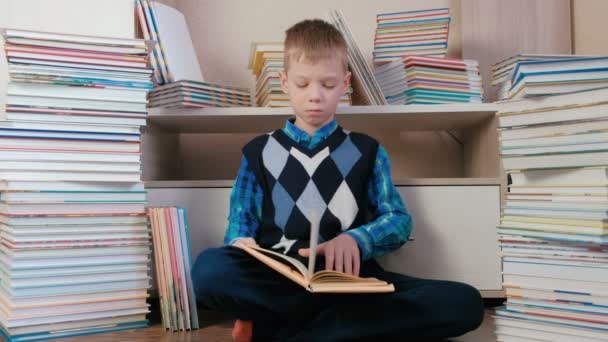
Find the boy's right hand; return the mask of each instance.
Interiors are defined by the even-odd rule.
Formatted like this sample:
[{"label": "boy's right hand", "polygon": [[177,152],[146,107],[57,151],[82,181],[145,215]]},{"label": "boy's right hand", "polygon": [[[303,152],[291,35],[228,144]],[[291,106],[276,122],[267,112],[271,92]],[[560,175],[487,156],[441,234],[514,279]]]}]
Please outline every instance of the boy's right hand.
[{"label": "boy's right hand", "polygon": [[239,247],[246,247],[244,246],[253,247],[259,247],[255,240],[253,238],[247,237],[245,238],[240,238],[233,242],[232,245],[232,246]]}]

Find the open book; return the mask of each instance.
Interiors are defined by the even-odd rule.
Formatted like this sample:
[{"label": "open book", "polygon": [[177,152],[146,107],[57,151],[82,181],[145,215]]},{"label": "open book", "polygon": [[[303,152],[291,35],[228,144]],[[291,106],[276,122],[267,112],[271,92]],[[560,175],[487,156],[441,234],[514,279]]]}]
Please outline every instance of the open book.
[{"label": "open book", "polygon": [[340,272],[323,270],[315,273],[314,268],[315,262],[319,228],[317,223],[311,224],[310,243],[310,250],[309,265],[307,267],[298,260],[283,254],[259,247],[243,246],[238,246],[243,250],[271,268],[313,293],[371,293],[394,292],[395,290],[393,285],[381,280],[374,278],[363,278]]}]

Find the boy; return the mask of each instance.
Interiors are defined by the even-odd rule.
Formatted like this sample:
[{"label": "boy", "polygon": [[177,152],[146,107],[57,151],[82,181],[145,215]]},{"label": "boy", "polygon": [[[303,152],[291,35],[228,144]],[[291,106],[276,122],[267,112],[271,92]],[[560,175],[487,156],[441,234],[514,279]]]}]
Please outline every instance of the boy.
[{"label": "boy", "polygon": [[[197,257],[192,274],[199,302],[210,308],[235,315],[237,319],[232,335],[236,341],[280,341],[429,340],[460,335],[479,326],[483,316],[483,305],[478,292],[468,285],[452,282],[420,279],[384,271],[373,258],[399,248],[407,239],[411,231],[411,218],[390,178],[390,165],[386,151],[373,139],[365,135],[346,131],[336,124],[334,114],[340,98],[349,88],[351,75],[347,68],[347,54],[345,40],[332,25],[320,20],[305,20],[286,30],[284,72],[280,75],[282,89],[288,94],[296,117],[287,121],[284,128],[254,139],[243,148],[242,162],[231,196],[229,223],[225,238],[225,247],[206,250]],[[320,221],[318,267],[385,280],[395,285],[396,292],[388,294],[312,294],[234,246],[257,245],[300,258],[307,258],[310,221],[314,216]]]}]

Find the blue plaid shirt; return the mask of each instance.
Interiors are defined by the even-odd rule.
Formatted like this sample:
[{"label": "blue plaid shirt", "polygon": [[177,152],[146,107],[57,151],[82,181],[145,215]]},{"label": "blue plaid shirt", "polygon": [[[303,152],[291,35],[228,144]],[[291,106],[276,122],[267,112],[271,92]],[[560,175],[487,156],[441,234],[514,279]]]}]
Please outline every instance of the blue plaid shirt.
[{"label": "blue plaid shirt", "polygon": [[[379,146],[375,162],[373,173],[368,185],[369,204],[373,215],[373,220],[366,224],[343,232],[350,235],[357,241],[363,260],[379,256],[398,248],[406,242],[412,230],[412,219],[390,178],[390,162],[387,152],[383,147]],[[256,232],[260,224],[262,215],[263,191],[253,172],[249,169],[247,160],[243,157],[239,171],[231,193],[230,202],[229,224],[224,239],[224,243],[229,245],[239,238],[248,237],[255,238]],[[312,149],[327,138],[338,127],[335,120],[316,131],[313,137],[296,126],[292,121],[288,120],[283,130],[291,139],[303,146]]]}]

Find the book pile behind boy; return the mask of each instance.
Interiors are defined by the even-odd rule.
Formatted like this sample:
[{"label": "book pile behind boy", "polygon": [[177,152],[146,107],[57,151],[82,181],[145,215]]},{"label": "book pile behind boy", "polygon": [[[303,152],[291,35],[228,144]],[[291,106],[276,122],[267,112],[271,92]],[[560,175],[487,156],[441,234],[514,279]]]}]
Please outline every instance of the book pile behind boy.
[{"label": "book pile behind boy", "polygon": [[500,151],[504,167],[511,179],[500,223],[497,228],[502,252],[504,286],[507,294],[507,303],[495,312],[496,331],[499,341],[533,340],[538,341],[604,341],[608,339],[608,88],[570,94],[509,101],[499,103],[499,127]]},{"label": "book pile behind boy", "polygon": [[144,39],[152,41],[156,43],[150,54],[150,60],[154,73],[154,81],[159,85],[175,82],[181,80],[204,81],[198,60],[184,15],[174,8],[156,1],[146,0],[136,0],[136,14],[139,24],[139,28]]},{"label": "book pile behind boy", "polygon": [[587,90],[608,87],[608,57],[569,55],[538,55],[522,54],[507,59],[492,65],[492,85],[498,87],[498,98],[502,100],[536,96],[555,95]]},{"label": "book pile behind boy", "polygon": [[375,63],[382,63],[400,59],[404,55],[419,55],[439,57],[445,57],[447,52],[450,17],[449,8],[434,9],[377,14],[377,26],[375,35],[373,57]]},{"label": "book pile behind boy", "polygon": [[150,234],[145,214],[146,193],[140,180],[140,127],[146,124],[146,95],[152,84],[146,46],[142,40],[71,35],[17,30],[3,30],[2,45],[8,64],[8,75],[0,75],[4,83],[8,77],[6,106],[0,121],[0,333],[11,342],[147,327],[150,248]]},{"label": "book pile behind boy", "polygon": [[388,104],[431,104],[454,103],[479,103],[483,101],[483,91],[478,62],[473,60],[463,60],[424,56],[414,56],[406,55],[401,58],[375,68],[374,73]]},{"label": "book pile behind boy", "polygon": [[149,107],[182,108],[226,107],[251,107],[250,89],[233,87],[210,83],[184,80],[155,87],[149,94]]},{"label": "book pile behind boy", "polygon": [[[283,43],[273,42],[267,43],[253,42],[249,62],[249,69],[251,69],[255,78],[255,84],[254,89],[255,103],[260,107],[290,107],[289,96],[283,92],[280,83],[280,73],[284,68],[283,59],[284,47]],[[346,94],[340,98],[339,106],[347,106],[351,104],[350,94]]]},{"label": "book pile behind boy", "polygon": [[335,26],[342,35],[346,43],[349,67],[352,74],[351,82],[353,90],[353,103],[360,105],[383,105],[387,103],[369,65],[366,60],[352,34],[348,24],[345,18],[339,10],[333,10],[328,13],[328,19],[331,24]]},{"label": "book pile behind boy", "polygon": [[165,207],[161,208],[147,208],[152,231],[157,285],[160,302],[162,320],[164,328],[172,331],[198,329],[199,325],[195,294],[192,282],[191,274],[192,260],[187,219],[185,209],[180,207]]}]

